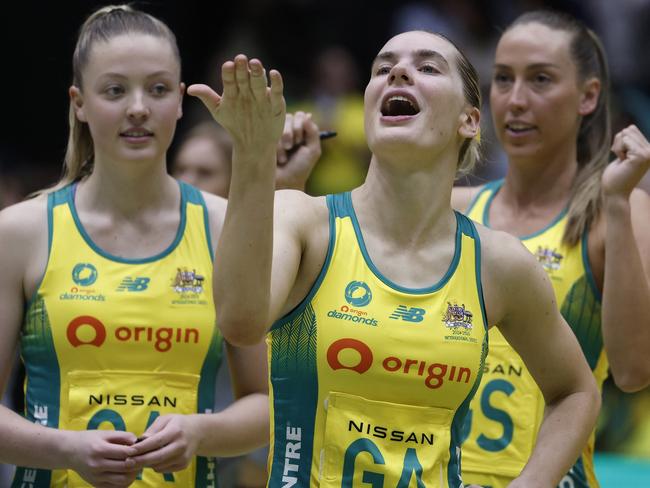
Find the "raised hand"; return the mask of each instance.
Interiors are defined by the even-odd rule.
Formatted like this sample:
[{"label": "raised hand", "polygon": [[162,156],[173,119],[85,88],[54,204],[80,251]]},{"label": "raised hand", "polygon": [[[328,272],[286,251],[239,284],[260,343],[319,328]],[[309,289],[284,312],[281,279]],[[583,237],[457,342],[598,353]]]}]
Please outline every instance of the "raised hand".
[{"label": "raised hand", "polygon": [[616,134],[611,150],[618,157],[605,168],[602,178],[602,185],[604,193],[607,197],[620,196],[628,198],[631,192],[640,181],[650,167],[650,143],[635,125],[631,125]]},{"label": "raised hand", "polygon": [[172,414],[159,416],[151,425],[143,435],[144,439],[134,446],[135,453],[127,464],[141,469],[146,467],[151,468],[160,473],[171,473],[186,468],[195,455],[198,447],[200,434],[194,427],[192,420],[195,416]]},{"label": "raised hand", "polygon": [[71,469],[78,473],[82,478],[93,486],[101,488],[109,488],[128,487],[136,478],[140,470],[128,465],[126,460],[136,452],[133,447],[137,437],[131,433],[119,431],[110,431],[92,430],[90,431],[69,431],[69,443],[71,451],[70,459]]},{"label": "raised hand", "polygon": [[242,148],[250,152],[259,148],[260,152],[276,145],[283,131],[286,109],[284,100],[281,74],[275,70],[270,71],[270,86],[268,86],[266,73],[260,61],[256,59],[248,60],[245,55],[240,54],[235,57],[234,61],[227,61],[222,68],[222,75],[224,90],[220,97],[208,86],[199,84],[190,86],[187,91],[189,95],[199,97],[217,121],[231,134],[236,152]]},{"label": "raised hand", "polygon": [[321,148],[318,127],[311,118],[311,114],[299,111],[294,114],[287,114],[281,139],[278,144],[277,157],[276,188],[281,189],[285,188],[292,189],[304,190],[306,182],[321,154]]}]

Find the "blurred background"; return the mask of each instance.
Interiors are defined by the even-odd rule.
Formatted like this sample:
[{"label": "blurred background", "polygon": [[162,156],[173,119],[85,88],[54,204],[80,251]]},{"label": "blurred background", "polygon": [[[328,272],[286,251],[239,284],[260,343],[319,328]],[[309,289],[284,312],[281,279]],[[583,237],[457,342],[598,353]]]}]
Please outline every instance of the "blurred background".
[{"label": "blurred background", "polygon": [[[219,90],[219,73],[222,62],[240,52],[260,58],[266,66],[278,69],[283,73],[289,110],[310,110],[323,130],[336,130],[339,137],[323,142],[323,156],[308,183],[306,190],[314,195],[347,190],[362,183],[370,156],[363,135],[363,90],[374,54],[393,33],[419,28],[442,32],[455,41],[479,70],[484,92],[482,130],[484,161],[475,175],[458,184],[479,183],[503,176],[506,162],[492,133],[487,101],[494,49],[499,33],[516,17],[527,10],[546,7],[570,12],[596,31],[606,46],[613,83],[614,132],[633,122],[648,136],[650,129],[650,0],[580,0],[550,1],[522,0],[353,1],[333,0],[241,0],[229,2],[186,0],[182,1],[138,2],[134,5],[164,20],[177,35],[183,63],[183,78],[186,83],[206,82]],[[99,6],[114,2],[82,1],[48,2],[25,0],[4,5],[0,14],[0,49],[2,64],[0,87],[5,124],[0,136],[0,208],[20,200],[30,192],[51,184],[59,178],[67,139],[68,89],[71,79],[71,59],[78,30],[85,17]],[[606,383],[597,440],[598,457],[596,467],[604,488],[623,486],[650,486],[650,389],[636,394],[622,394],[610,381]],[[187,97],[170,160],[179,153],[179,142],[208,115],[198,101]],[[18,364],[2,401],[20,411],[22,407],[21,369]],[[9,486],[11,467],[0,466],[0,487]],[[642,184],[650,190],[650,174]]]}]

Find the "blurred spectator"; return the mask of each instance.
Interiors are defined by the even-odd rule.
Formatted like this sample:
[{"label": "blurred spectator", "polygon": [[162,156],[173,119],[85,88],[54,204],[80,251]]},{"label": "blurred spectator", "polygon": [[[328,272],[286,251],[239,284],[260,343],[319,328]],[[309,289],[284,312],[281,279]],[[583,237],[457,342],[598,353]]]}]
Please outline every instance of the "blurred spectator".
[{"label": "blurred spectator", "polygon": [[231,169],[232,144],[227,132],[213,121],[206,121],[198,124],[185,135],[176,152],[171,172],[174,177],[193,185],[202,190],[211,193],[227,198],[230,181]]}]

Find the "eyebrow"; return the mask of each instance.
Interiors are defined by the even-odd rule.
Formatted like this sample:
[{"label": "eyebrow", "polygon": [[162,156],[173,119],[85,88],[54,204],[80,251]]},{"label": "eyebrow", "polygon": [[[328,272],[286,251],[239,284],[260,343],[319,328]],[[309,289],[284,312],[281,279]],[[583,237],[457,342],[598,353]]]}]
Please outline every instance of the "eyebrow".
[{"label": "eyebrow", "polygon": [[[152,78],[162,76],[174,76],[173,72],[166,70],[160,70],[146,75],[146,78]],[[124,74],[117,72],[107,72],[100,75],[100,78],[120,78],[125,79],[129,77]]]},{"label": "eyebrow", "polygon": [[[549,68],[562,69],[557,64],[540,62],[541,63],[535,63],[526,66],[526,70],[534,69],[532,70],[539,69],[544,69]],[[505,64],[495,64],[493,69],[511,69],[511,65]]]},{"label": "eyebrow", "polygon": [[[447,68],[449,68],[449,64],[443,55],[436,51],[432,50],[425,49],[421,49],[414,52],[413,54],[415,58],[420,59],[432,58],[440,62]],[[389,61],[395,61],[398,57],[396,53],[392,51],[386,51],[378,54],[373,62],[373,66],[377,62],[382,60]]]}]

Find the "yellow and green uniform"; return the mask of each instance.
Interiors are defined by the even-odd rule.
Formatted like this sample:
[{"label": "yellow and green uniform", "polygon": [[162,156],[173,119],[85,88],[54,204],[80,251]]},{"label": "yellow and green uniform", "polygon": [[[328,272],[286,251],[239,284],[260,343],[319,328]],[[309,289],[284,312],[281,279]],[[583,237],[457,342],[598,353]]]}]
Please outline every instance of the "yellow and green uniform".
[{"label": "yellow and green uniform", "polygon": [[[541,392],[517,353],[513,350],[497,329],[493,328],[489,332],[490,350],[485,363],[481,384],[471,404],[464,433],[463,454],[463,471],[464,481],[494,488],[504,487],[520,473],[531,454],[544,413],[544,400]],[[593,277],[588,260],[586,231],[579,243],[570,247],[561,241],[567,224],[567,212],[563,211],[550,225],[536,233],[520,238],[523,244],[534,254],[549,276],[562,314],[575,334],[600,388],[607,375],[608,364],[603,344],[601,325],[601,298]],[[593,466],[594,437],[593,432],[580,457],[559,486],[575,488],[598,488]],[[489,211],[492,200],[503,184],[502,180],[485,185],[467,211],[467,216],[489,227]]]},{"label": "yellow and green uniform", "polygon": [[326,261],[312,289],[297,308],[274,325],[268,335],[272,417],[269,487],[294,487],[457,488],[463,485],[460,476],[460,433],[470,400],[479,383],[487,347],[487,330],[480,278],[480,242],[472,222],[458,213],[454,255],[448,271],[439,282],[427,288],[413,289],[394,284],[377,269],[368,255],[349,193],[327,196],[330,219],[330,238]]},{"label": "yellow and green uniform", "polygon": [[[211,279],[213,268],[207,209],[199,191],[181,182],[180,225],[173,241],[166,250],[149,258],[129,259],[111,255],[93,243],[80,221],[74,205],[75,184],[48,195],[49,256],[42,280],[27,307],[21,335],[21,352],[26,370],[26,419],[49,427],[72,430],[113,429],[142,434],[159,415],[209,412],[213,407],[215,375],[221,359],[222,339],[216,328]],[[184,471],[160,474],[145,468],[133,487],[216,487],[215,459],[195,458]],[[12,486],[21,488],[60,487],[76,488],[90,486],[71,470],[39,470],[19,466]]]}]

